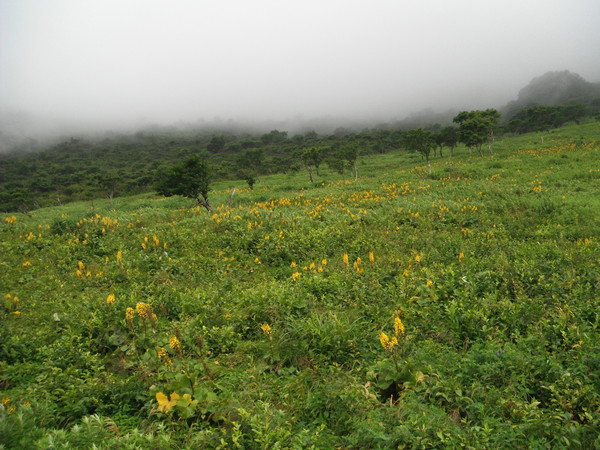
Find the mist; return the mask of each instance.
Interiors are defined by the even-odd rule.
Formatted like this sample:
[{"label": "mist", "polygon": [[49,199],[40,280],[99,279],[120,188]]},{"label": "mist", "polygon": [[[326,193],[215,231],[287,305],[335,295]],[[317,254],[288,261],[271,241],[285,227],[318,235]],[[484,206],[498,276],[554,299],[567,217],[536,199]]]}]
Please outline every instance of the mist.
[{"label": "mist", "polygon": [[496,107],[506,104],[533,78],[551,70],[569,70],[590,81],[600,81],[600,35],[597,24],[600,14],[600,3],[594,0],[491,0],[357,1],[250,1],[82,0],[0,0],[0,128],[4,135],[24,130],[31,135],[76,130],[137,128],[154,124],[196,124],[220,122],[273,123],[282,124],[357,121],[368,123],[401,119],[416,111],[429,108],[436,111]]}]

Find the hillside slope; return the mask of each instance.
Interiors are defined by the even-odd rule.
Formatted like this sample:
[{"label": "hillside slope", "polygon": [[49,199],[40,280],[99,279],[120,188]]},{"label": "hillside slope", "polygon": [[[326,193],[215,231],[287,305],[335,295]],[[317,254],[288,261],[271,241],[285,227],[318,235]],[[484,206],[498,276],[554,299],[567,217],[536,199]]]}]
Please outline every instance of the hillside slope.
[{"label": "hillside slope", "polygon": [[492,156],[469,156],[463,148],[453,157],[433,159],[431,177],[417,155],[392,153],[361,158],[357,181],[323,170],[315,186],[304,172],[264,177],[254,191],[238,188],[230,206],[231,184],[218,182],[211,194],[216,214],[188,208],[189,200],[142,195],[109,201],[79,202],[0,218],[0,291],[3,303],[0,309],[0,443],[9,448],[65,447],[134,448],[280,448],[514,447],[599,447],[600,407],[600,285],[600,123],[591,123],[497,141]]}]

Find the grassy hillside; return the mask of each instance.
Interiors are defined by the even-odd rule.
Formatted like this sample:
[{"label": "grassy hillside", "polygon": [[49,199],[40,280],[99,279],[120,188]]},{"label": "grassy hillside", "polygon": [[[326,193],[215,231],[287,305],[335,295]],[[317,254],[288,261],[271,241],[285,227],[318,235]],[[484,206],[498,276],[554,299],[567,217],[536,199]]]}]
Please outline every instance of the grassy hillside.
[{"label": "grassy hillside", "polygon": [[189,208],[189,200],[142,195],[115,199],[113,210],[106,201],[77,203],[0,217],[0,294],[0,390],[0,443],[6,448],[187,448],[293,448],[570,447],[599,448],[600,416],[600,123],[593,123],[497,141],[492,156],[470,156],[464,151],[434,161],[431,176],[416,154],[386,154],[361,158],[357,181],[323,170],[316,186],[309,183],[305,173],[264,177],[252,192],[239,183],[230,208],[232,183],[216,183],[211,195],[217,214]]}]

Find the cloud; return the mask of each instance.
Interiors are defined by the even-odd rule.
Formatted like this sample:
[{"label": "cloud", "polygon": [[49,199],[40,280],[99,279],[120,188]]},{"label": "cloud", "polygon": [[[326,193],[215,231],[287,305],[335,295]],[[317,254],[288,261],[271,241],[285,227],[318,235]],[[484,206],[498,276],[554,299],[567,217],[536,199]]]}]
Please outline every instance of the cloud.
[{"label": "cloud", "polygon": [[593,19],[600,16],[599,2],[578,0],[480,1],[473,0],[404,2],[378,0],[372,1],[249,1],[83,0],[0,0],[0,105],[13,107],[56,118],[77,118],[100,123],[130,121],[143,117],[159,123],[202,118],[273,119],[296,116],[399,117],[419,108],[478,107],[501,104],[513,98],[530,79],[549,70],[570,70],[594,81],[600,79],[597,51],[600,46],[600,37]]}]

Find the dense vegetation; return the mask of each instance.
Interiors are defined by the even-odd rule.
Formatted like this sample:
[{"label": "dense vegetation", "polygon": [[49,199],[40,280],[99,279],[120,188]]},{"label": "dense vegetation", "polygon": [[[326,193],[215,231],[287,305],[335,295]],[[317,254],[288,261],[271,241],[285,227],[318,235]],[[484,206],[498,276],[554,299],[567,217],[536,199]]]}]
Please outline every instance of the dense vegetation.
[{"label": "dense vegetation", "polygon": [[[211,167],[213,180],[245,180],[251,188],[263,174],[289,173],[307,169],[311,178],[313,170],[318,174],[321,163],[341,172],[345,170],[356,173],[355,163],[359,155],[379,154],[401,149],[420,153],[428,162],[431,153],[435,156],[443,156],[444,147],[452,152],[458,140],[482,153],[482,146],[493,140],[493,136],[504,132],[521,133],[532,131],[548,130],[592,116],[596,110],[586,105],[568,106],[540,106],[524,108],[507,123],[501,123],[499,112],[493,109],[477,112],[462,112],[454,118],[457,126],[430,125],[427,130],[418,129],[376,128],[355,132],[341,128],[332,134],[320,136],[313,131],[289,137],[287,132],[275,130],[262,134],[205,131],[187,132],[168,130],[137,133],[131,136],[114,136],[99,140],[88,138],[72,138],[40,152],[17,152],[0,155],[0,211],[8,212],[17,211],[26,212],[40,207],[58,205],[77,200],[87,200],[137,194],[154,190],[156,181],[165,170],[162,166],[175,164],[194,155],[206,160]],[[492,116],[486,117],[485,112],[493,112]],[[422,137],[415,141],[415,132]]]},{"label": "dense vegetation", "polygon": [[355,133],[340,128],[335,134],[319,137],[313,131],[291,137],[284,131],[273,130],[259,135],[201,131],[188,133],[167,130],[137,133],[131,136],[116,136],[100,140],[72,138],[45,151],[29,153],[21,152],[0,155],[0,211],[28,211],[39,207],[58,205],[72,201],[128,195],[152,191],[157,172],[164,165],[175,164],[192,155],[200,155],[212,165],[214,179],[246,179],[250,176],[296,171],[303,167],[301,154],[308,148],[315,147],[328,149],[332,155],[337,149],[349,145],[360,147],[362,154],[377,153],[399,148],[401,144],[401,131],[378,129]]},{"label": "dense vegetation", "polygon": [[[323,165],[310,183],[306,171],[262,177],[253,190],[239,183],[234,196],[230,182],[213,182],[210,196],[214,214],[190,205],[190,199],[143,194],[131,197],[88,201],[1,216],[0,227],[0,292],[3,296],[0,308],[0,444],[8,448],[348,448],[532,447],[537,448],[600,448],[600,196],[600,123],[593,122],[542,133],[496,139],[493,154],[471,155],[462,147],[431,160],[431,174],[419,154],[394,151],[357,157],[357,174]],[[147,157],[139,157],[140,164],[151,164]]]}]

